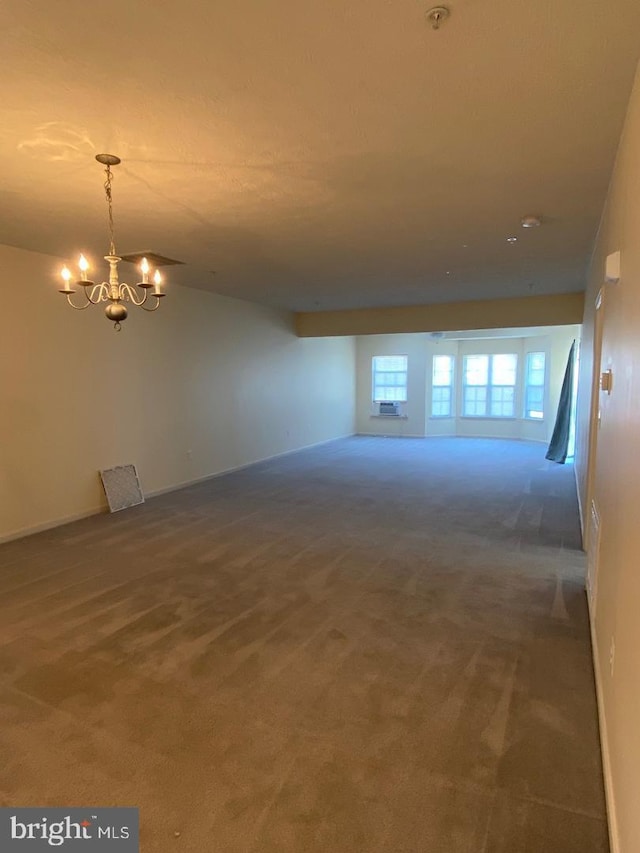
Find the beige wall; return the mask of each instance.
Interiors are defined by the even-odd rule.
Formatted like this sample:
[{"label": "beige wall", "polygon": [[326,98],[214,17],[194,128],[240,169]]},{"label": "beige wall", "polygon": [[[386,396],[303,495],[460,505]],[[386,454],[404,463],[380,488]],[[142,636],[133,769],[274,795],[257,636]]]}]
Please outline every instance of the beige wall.
[{"label": "beige wall", "polygon": [[[492,337],[490,332],[456,333],[460,338],[443,338],[437,341],[427,334],[387,335],[360,336],[356,338],[357,367],[356,430],[362,434],[429,436],[456,435],[536,440],[547,443],[551,438],[568,354],[572,341],[580,336],[580,326],[562,326],[525,337]],[[518,417],[511,419],[489,418],[463,418],[459,416],[462,404],[461,369],[463,356],[476,353],[517,353],[519,373],[523,376],[526,353],[532,351],[545,351],[547,367],[547,389],[544,420],[537,422]],[[408,355],[408,403],[402,407],[407,419],[374,417],[371,396],[372,367],[371,363],[373,355]],[[431,417],[432,357],[439,354],[449,354],[455,356],[456,388],[453,418]],[[522,413],[523,402],[519,394],[516,400],[516,412]]]},{"label": "beige wall", "polygon": [[[458,416],[457,421],[457,434],[463,436],[472,436],[510,438],[521,439],[523,428],[526,422],[520,417],[510,419],[490,418],[465,418]],[[461,368],[463,356],[484,353],[494,354],[503,353],[515,353],[518,358],[518,371],[521,381],[523,368],[523,360],[524,342],[522,338],[499,338],[495,339],[459,341],[458,361]],[[516,413],[520,414],[523,406],[520,381],[516,389],[515,408]],[[462,410],[462,385],[459,381],[457,391],[457,411],[459,416]],[[538,428],[539,433],[538,439],[543,441],[544,435],[540,427],[548,424],[550,418],[547,410],[544,425],[536,424],[534,428]]]},{"label": "beige wall", "polygon": [[573,340],[580,342],[581,332],[580,326],[562,326],[562,327],[540,338],[524,338],[523,343],[523,365],[527,352],[546,352],[547,378],[547,391],[544,403],[545,416],[544,421],[522,421],[521,437],[538,441],[551,442],[565,371],[567,367],[567,361]]},{"label": "beige wall", "polygon": [[97,470],[123,463],[136,463],[146,493],[165,489],[276,454],[354,432],[354,343],[350,338],[299,340],[292,331],[292,315],[187,288],[171,287],[159,311],[150,315],[134,309],[118,334],[98,307],[75,313],[65,303],[52,276],[62,265],[56,258],[0,246],[0,286],[5,307],[0,340],[0,539],[94,511],[105,506]]},{"label": "beige wall", "polygon": [[[358,338],[356,342],[356,431],[361,434],[386,435],[425,436],[425,392],[426,378],[425,335],[411,335],[375,335]],[[375,416],[372,401],[372,358],[377,355],[408,355],[407,395],[408,401],[402,408],[403,418],[381,418]]]},{"label": "beige wall", "polygon": [[[640,243],[640,75],[637,76],[606,207],[591,266],[586,303],[579,408],[578,480],[585,517],[589,517],[589,498],[593,498],[600,517],[600,542],[596,599],[592,604],[605,759],[614,853],[636,853],[640,848],[640,625],[640,525],[637,514],[640,508]],[[613,390],[610,396],[599,392],[601,411],[592,492],[587,495],[590,400],[594,311],[595,298],[604,281],[604,266],[607,253],[622,251],[622,277],[619,284],[605,286],[602,344],[603,367],[613,370]],[[610,666],[611,642],[616,642],[613,670]],[[595,542],[590,540],[591,558],[595,557]]]}]

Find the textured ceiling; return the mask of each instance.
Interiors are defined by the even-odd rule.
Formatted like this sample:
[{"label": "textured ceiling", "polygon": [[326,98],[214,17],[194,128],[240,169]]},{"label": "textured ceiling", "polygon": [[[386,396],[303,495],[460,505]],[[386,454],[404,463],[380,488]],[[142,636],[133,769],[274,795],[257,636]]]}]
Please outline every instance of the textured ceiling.
[{"label": "textured ceiling", "polygon": [[[454,0],[450,21],[436,33],[425,24],[426,4],[411,0],[272,0],[268,3],[114,0],[107,5],[80,0],[4,0],[1,7],[0,242],[71,258],[80,248],[96,259],[107,250],[101,167],[92,158],[102,150],[122,156],[114,181],[117,246],[123,253],[149,249],[187,263],[168,270],[170,281],[303,311],[580,291],[603,204],[640,47],[640,2],[636,0],[541,0]],[[518,221],[525,213],[544,214],[544,227],[524,232]]]}]

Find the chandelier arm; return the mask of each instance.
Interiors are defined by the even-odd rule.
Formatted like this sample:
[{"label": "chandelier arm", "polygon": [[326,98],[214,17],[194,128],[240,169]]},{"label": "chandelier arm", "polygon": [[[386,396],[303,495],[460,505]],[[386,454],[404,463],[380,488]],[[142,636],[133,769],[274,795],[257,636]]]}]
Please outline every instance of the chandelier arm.
[{"label": "chandelier arm", "polygon": [[87,293],[87,288],[85,288],[85,293],[91,304],[97,305],[102,301],[108,301],[108,286],[104,283],[100,284],[95,284],[91,289],[90,293]]},{"label": "chandelier arm", "polygon": [[85,294],[86,302],[82,305],[76,305],[72,300],[72,295],[68,293],[66,295],[65,293],[68,304],[74,309],[77,310],[83,310],[89,307],[89,305],[93,304],[89,298],[85,290]]},{"label": "chandelier arm", "polygon": [[139,307],[143,306],[147,299],[148,293],[147,289],[145,289],[144,294],[140,299],[131,286],[125,283],[120,283],[120,298],[129,300]]},{"label": "chandelier arm", "polygon": [[144,311],[151,312],[155,311],[159,308],[161,300],[158,296],[155,296],[156,301],[154,306],[152,307],[148,307],[144,305],[142,306]]}]

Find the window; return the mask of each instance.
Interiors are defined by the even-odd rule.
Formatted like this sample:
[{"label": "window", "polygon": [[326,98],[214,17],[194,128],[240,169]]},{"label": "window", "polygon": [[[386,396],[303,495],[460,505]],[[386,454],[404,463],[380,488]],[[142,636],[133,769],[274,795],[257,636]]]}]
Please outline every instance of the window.
[{"label": "window", "polygon": [[452,417],[453,380],[454,357],[450,355],[439,355],[433,357],[432,402],[432,417]]},{"label": "window", "polygon": [[515,395],[517,360],[517,354],[489,354],[464,356],[463,381],[463,417],[515,417]]},{"label": "window", "polygon": [[528,352],[526,359],[525,386],[524,396],[525,398],[525,406],[524,417],[530,419],[543,419],[544,413],[545,371],[545,352]]},{"label": "window", "polygon": [[396,402],[407,402],[407,356],[374,356],[373,361],[373,402],[391,401]]}]

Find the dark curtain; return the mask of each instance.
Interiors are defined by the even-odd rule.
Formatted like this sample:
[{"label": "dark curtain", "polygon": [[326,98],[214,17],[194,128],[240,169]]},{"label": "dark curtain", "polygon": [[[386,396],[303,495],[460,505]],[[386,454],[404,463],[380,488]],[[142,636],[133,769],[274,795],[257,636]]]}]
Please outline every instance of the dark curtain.
[{"label": "dark curtain", "polygon": [[546,459],[562,464],[566,461],[568,449],[571,421],[572,395],[573,385],[574,359],[576,343],[574,339],[570,350],[560,396],[556,420],[551,440],[546,455]]}]

